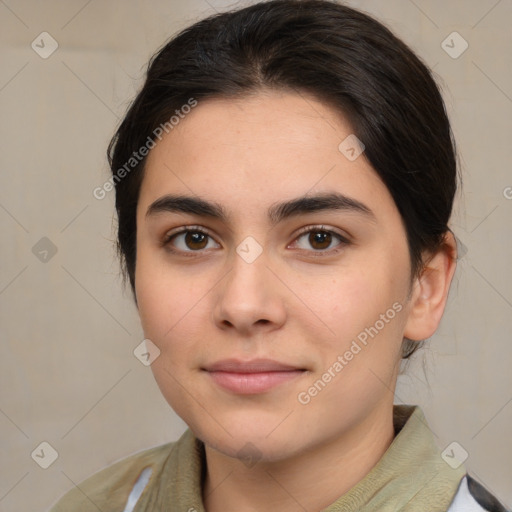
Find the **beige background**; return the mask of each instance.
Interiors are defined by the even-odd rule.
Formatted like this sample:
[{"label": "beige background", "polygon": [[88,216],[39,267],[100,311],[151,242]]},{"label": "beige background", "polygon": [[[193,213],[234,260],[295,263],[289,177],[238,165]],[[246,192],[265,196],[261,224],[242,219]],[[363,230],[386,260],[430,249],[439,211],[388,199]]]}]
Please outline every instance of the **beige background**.
[{"label": "beige background", "polygon": [[[115,127],[141,83],[147,59],[169,36],[193,21],[234,4],[221,0],[89,1],[0,0],[1,64],[0,68],[1,150],[0,223],[2,234],[2,259],[0,269],[0,427],[2,448],[0,474],[0,511],[43,511],[68,489],[97,470],[131,453],[178,438],[186,427],[162,398],[149,370],[132,353],[143,337],[129,292],[122,291],[112,244],[113,192],[100,202],[91,193],[109,177],[104,152]],[[377,16],[417,51],[436,72],[444,93],[460,149],[465,199],[458,204],[452,227],[468,251],[460,261],[447,312],[438,333],[400,379],[395,401],[421,404],[442,449],[455,440],[469,453],[466,467],[508,506],[512,506],[512,282],[511,263],[512,175],[512,69],[511,0],[406,0],[378,1],[347,2]],[[31,453],[44,440],[57,450],[59,458],[45,471],[32,460]],[[57,51],[44,60],[30,46],[42,31],[47,31],[59,44]],[[440,44],[455,30],[470,44],[458,59],[450,58]],[[46,236],[58,250],[46,263],[39,260],[31,248]]]}]

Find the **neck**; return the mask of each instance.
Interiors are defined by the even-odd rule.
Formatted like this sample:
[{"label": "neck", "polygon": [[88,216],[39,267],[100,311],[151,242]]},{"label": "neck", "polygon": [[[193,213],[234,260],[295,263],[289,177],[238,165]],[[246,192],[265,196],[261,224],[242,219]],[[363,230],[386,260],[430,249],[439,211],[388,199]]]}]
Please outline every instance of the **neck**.
[{"label": "neck", "polygon": [[299,510],[321,510],[335,501],[366,476],[382,457],[394,438],[393,409],[386,402],[386,408],[382,408],[367,417],[350,431],[342,432],[320,445],[315,446],[292,457],[269,461],[260,460],[254,466],[248,467],[242,461],[225,455],[205,445],[207,468],[203,490],[203,501],[206,512],[237,512],[241,510],[259,511],[278,510],[282,512],[295,512]]}]

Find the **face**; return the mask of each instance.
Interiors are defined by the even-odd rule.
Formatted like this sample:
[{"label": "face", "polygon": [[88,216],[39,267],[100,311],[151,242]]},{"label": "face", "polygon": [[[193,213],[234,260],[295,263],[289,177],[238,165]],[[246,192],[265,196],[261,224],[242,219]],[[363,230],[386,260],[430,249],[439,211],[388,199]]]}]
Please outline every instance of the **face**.
[{"label": "face", "polygon": [[[407,297],[410,290],[410,262],[405,229],[389,191],[361,153],[357,159],[354,144],[338,147],[352,132],[350,125],[329,107],[309,96],[282,92],[262,92],[246,99],[214,99],[201,102],[149,152],[137,210],[137,244],[135,290],[144,333],[161,351],[151,367],[161,391],[174,410],[206,444],[232,457],[250,441],[266,460],[279,460],[320,445],[367,424],[392,406],[402,340],[408,313]],[[177,202],[176,196],[191,198]]]}]

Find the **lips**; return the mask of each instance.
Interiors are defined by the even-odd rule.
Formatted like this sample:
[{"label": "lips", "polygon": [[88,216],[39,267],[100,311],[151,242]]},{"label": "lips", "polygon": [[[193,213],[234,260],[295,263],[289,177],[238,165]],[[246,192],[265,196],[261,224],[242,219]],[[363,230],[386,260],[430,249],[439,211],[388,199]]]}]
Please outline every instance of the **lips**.
[{"label": "lips", "polygon": [[229,391],[239,394],[256,394],[266,392],[279,385],[297,378],[305,373],[306,369],[267,359],[255,359],[248,361],[243,361],[235,359],[226,359],[207,365],[204,369],[208,374],[215,384]]},{"label": "lips", "polygon": [[235,359],[226,359],[214,363],[205,367],[206,371],[219,371],[241,373],[279,372],[283,371],[304,370],[302,368],[281,363],[270,359],[255,359],[247,361],[243,361]]}]

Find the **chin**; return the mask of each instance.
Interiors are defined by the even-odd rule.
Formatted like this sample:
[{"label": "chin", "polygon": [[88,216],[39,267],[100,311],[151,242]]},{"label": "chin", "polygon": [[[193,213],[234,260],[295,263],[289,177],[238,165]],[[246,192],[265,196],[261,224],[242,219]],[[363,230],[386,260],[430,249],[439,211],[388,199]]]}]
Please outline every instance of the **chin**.
[{"label": "chin", "polygon": [[191,424],[189,426],[196,436],[208,446],[227,456],[239,459],[260,460],[269,462],[279,460],[297,450],[298,446],[288,428],[283,428],[279,431],[275,428],[279,421],[273,422],[272,426],[264,424],[257,425],[248,418],[245,422],[238,423],[235,428],[232,422],[226,431],[218,425],[198,426]]},{"label": "chin", "polygon": [[210,438],[202,439],[205,444],[226,456],[240,460],[249,467],[253,465],[257,462],[268,462],[268,463],[280,461],[293,455],[293,451],[283,444],[282,440],[271,441],[267,438],[252,438],[249,436],[234,436],[232,437],[226,436],[220,439],[216,438],[210,441]]}]

